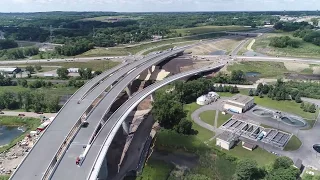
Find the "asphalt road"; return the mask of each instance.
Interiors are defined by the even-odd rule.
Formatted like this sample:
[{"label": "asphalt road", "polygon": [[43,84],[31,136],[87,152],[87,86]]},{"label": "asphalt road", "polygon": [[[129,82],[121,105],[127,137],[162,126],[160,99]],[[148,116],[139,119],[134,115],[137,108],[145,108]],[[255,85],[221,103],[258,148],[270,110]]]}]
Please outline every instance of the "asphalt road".
[{"label": "asphalt road", "polygon": [[[114,113],[107,121],[102,128],[89,151],[85,160],[79,170],[83,172],[89,170],[94,170],[92,174],[90,175],[90,179],[96,179],[100,167],[114,136],[118,130],[122,123],[126,118],[129,113],[145,98],[153,92],[167,84],[176,80],[202,72],[213,70],[219,68],[221,68],[225,65],[214,65],[207,67],[193,70],[177,74],[169,77],[161,81],[151,85],[147,87],[141,91],[135,94]],[[89,174],[84,174],[85,178]],[[97,162],[95,160],[98,155]]]},{"label": "asphalt road", "polygon": [[53,117],[57,116],[56,115],[56,113],[49,113],[39,114],[32,112],[24,112],[8,111],[1,111],[5,114],[0,114],[2,116],[17,116],[17,118],[19,114],[24,114],[26,118],[27,117],[38,118],[42,115],[48,118]]},{"label": "asphalt road", "polygon": [[[153,55],[145,58],[141,61],[135,61],[131,63],[127,62],[118,65],[87,82],[86,84],[75,93],[58,113],[56,117],[40,138],[32,149],[24,159],[20,165],[13,174],[11,178],[12,180],[31,179],[36,180],[41,179],[43,174],[58,150],[60,146],[65,139],[69,132],[82,115],[97,97],[109,86],[120,77],[111,75],[119,70],[123,74],[127,73],[127,71],[121,71],[126,67],[130,67],[132,68],[138,65],[144,61],[147,61],[157,56]],[[84,97],[86,98],[81,101],[81,105],[76,103]]]},{"label": "asphalt road", "polygon": [[[137,76],[150,67],[163,61],[167,57],[171,56],[180,52],[183,52],[184,49],[180,49],[167,52],[160,56],[149,61],[137,68],[118,82],[103,98],[96,108],[93,109],[92,113],[88,116],[87,121],[89,122],[89,126],[86,128],[81,128],[75,137],[69,148],[63,156],[59,165],[53,174],[52,179],[58,179],[56,180],[65,179],[80,179],[83,175],[85,178],[85,173],[86,171],[75,166],[75,159],[84,151],[83,146],[89,143],[90,139],[96,128],[99,125],[100,121],[109,110],[119,95]],[[126,72],[130,71],[133,67],[126,67],[121,71]],[[124,75],[119,73],[118,79]],[[112,75],[117,77],[117,74]]]},{"label": "asphalt road", "polygon": [[92,57],[74,58],[70,58],[70,57],[63,59],[62,58],[58,59],[50,59],[32,60],[16,60],[4,61],[0,61],[0,65],[11,64],[20,64],[37,63],[44,63],[61,62],[85,62],[93,60],[100,60],[107,59],[111,59],[115,61],[121,61],[127,56],[115,56],[111,57],[107,56],[103,56],[99,57]]}]

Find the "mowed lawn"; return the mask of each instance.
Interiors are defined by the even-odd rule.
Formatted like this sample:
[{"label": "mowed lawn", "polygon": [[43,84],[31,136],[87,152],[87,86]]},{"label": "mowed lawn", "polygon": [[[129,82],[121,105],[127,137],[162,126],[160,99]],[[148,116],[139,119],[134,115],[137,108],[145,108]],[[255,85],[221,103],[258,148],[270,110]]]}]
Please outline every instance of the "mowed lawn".
[{"label": "mowed lawn", "polygon": [[293,151],[299,149],[302,144],[302,142],[294,135],[293,135],[287,144],[284,149],[286,151]]},{"label": "mowed lawn", "polygon": [[260,167],[273,163],[277,156],[274,155],[263,149],[258,147],[252,151],[247,150],[242,147],[241,142],[240,143],[228,151],[229,150],[220,149],[227,154],[233,155],[234,156],[240,159],[252,159],[256,161]]},{"label": "mowed lawn", "polygon": [[244,62],[236,63],[227,66],[227,70],[230,72],[236,70],[241,70],[246,73],[249,72],[256,72],[260,73],[260,77],[280,77],[284,75],[284,73],[289,72],[286,68],[283,62],[254,62],[250,61],[248,62]]},{"label": "mowed lawn", "polygon": [[304,112],[300,107],[300,104],[299,104],[294,101],[279,101],[273,100],[267,97],[262,98],[258,97],[254,97],[254,102],[259,105],[281,111],[286,112],[300,116],[307,119],[314,119],[315,117],[315,113]]},{"label": "mowed lawn", "polygon": [[193,112],[199,108],[201,106],[195,103],[190,103],[192,104],[186,104],[184,107],[184,108],[187,112],[187,119],[193,122],[193,129],[197,130],[198,132],[199,133],[195,136],[203,142],[208,140],[214,136],[215,134],[215,133],[202,127],[197,124],[192,120],[191,115]]},{"label": "mowed lawn", "polygon": [[253,29],[249,27],[237,26],[201,26],[199,27],[188,28],[180,29],[175,29],[176,32],[182,34],[182,36],[191,35],[207,33],[214,32],[231,31],[240,31]]},{"label": "mowed lawn", "polygon": [[216,110],[208,110],[210,111],[205,111],[200,114],[200,119],[208,124],[212,125],[213,127],[214,125],[214,123],[216,114]]},{"label": "mowed lawn", "polygon": [[233,116],[231,114],[227,114],[223,115],[222,112],[219,112],[219,114],[217,124],[218,127],[216,128],[218,128]]}]

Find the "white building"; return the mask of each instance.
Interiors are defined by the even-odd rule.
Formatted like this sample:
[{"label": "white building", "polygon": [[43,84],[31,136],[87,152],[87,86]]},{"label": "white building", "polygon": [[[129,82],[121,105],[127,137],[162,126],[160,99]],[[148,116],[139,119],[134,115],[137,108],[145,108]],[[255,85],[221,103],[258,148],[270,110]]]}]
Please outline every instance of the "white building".
[{"label": "white building", "polygon": [[78,73],[79,72],[79,68],[69,68],[68,71],[70,73]]},{"label": "white building", "polygon": [[237,140],[237,139],[232,133],[228,131],[225,131],[219,135],[216,139],[216,145],[219,146],[224,149],[229,150],[232,148]]},{"label": "white building", "polygon": [[210,92],[206,95],[203,95],[197,98],[196,104],[197,103],[199,105],[206,105],[211,103],[212,102],[216,101],[219,97],[219,95],[215,92]]},{"label": "white building", "polygon": [[0,67],[0,72],[7,74],[10,74],[17,73],[21,72],[21,69],[16,67],[13,68],[9,67],[2,67],[1,69]]},{"label": "white building", "polygon": [[230,111],[236,113],[242,113],[246,111],[251,108],[254,104],[254,98],[252,97],[239,94],[237,94],[230,99],[225,102],[224,107],[225,110]]}]

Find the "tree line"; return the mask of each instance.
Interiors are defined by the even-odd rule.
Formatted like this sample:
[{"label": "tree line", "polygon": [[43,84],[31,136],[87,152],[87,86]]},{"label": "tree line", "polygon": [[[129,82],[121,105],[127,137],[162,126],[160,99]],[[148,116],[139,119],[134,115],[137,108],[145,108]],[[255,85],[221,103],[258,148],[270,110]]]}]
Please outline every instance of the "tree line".
[{"label": "tree line", "polygon": [[0,50],[0,58],[3,59],[20,59],[35,55],[37,55],[39,52],[39,48],[35,47],[26,47],[22,48],[14,48],[10,49]]},{"label": "tree line", "polygon": [[246,76],[244,72],[240,70],[233,70],[230,75],[220,72],[215,76],[212,79],[213,82],[215,83],[232,84],[239,84],[248,85],[252,84],[251,82],[247,81]]},{"label": "tree line", "polygon": [[0,109],[8,109],[12,110],[17,109],[23,109],[28,112],[32,109],[36,112],[56,112],[60,109],[59,102],[60,97],[55,95],[45,94],[41,92],[35,91],[28,90],[20,92],[16,94],[12,92],[6,91],[0,93]]},{"label": "tree line", "polygon": [[297,168],[293,166],[293,162],[290,158],[283,156],[281,157],[277,157],[270,168],[268,170],[264,168],[259,167],[256,161],[249,159],[240,160],[237,164],[235,172],[234,177],[235,180],[255,180],[259,179],[272,180],[295,180],[299,178],[300,173],[300,169]]},{"label": "tree line", "polygon": [[271,38],[269,45],[275,47],[280,48],[284,48],[290,46],[288,47],[298,48],[300,44],[300,41],[293,39],[288,36],[283,36],[279,37],[275,37]]},{"label": "tree line", "polygon": [[[303,92],[303,88],[301,88],[307,85],[300,85],[301,89],[294,88],[292,87],[293,81],[287,83],[282,81],[281,79],[278,79],[275,85],[270,85],[259,83],[256,90],[250,89],[248,95],[251,96],[258,96],[262,98],[266,95],[270,98],[274,100],[280,101],[283,100],[293,100],[297,103],[301,103],[301,108],[306,112],[314,113],[316,112],[316,108],[315,104],[302,102],[301,97],[308,97],[306,93]],[[318,91],[318,90],[319,89],[315,90]]]},{"label": "tree line", "polygon": [[296,30],[293,34],[294,37],[297,37],[302,38],[303,41],[308,42],[314,44],[318,46],[320,46],[320,33],[319,31],[315,31],[310,29],[299,29],[301,30]]},{"label": "tree line", "polygon": [[0,39],[0,50],[14,48],[18,47],[18,43],[13,40],[5,39],[4,40]]}]

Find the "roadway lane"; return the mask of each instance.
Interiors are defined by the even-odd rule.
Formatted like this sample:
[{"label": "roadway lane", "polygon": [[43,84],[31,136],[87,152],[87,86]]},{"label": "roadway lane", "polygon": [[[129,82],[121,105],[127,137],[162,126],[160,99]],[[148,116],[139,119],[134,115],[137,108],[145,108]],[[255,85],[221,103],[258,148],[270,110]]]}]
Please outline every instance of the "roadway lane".
[{"label": "roadway lane", "polygon": [[93,57],[75,58],[69,58],[71,57],[64,59],[48,59],[30,60],[20,60],[4,61],[0,61],[0,64],[20,64],[37,63],[45,63],[62,62],[73,62],[71,61],[76,62],[85,62],[95,60],[111,59],[119,61],[122,61],[122,59],[128,56],[118,56],[108,57],[104,56],[102,57]]},{"label": "roadway lane", "polygon": [[85,150],[81,147],[89,143],[90,139],[96,128],[100,122],[101,118],[107,113],[116,99],[119,95],[128,85],[131,82],[139,75],[144,71],[149,68],[153,65],[160,63],[168,57],[183,51],[185,49],[178,49],[180,50],[175,50],[167,52],[159,57],[149,61],[145,64],[139,67],[126,76],[113,87],[101,101],[97,107],[93,111],[87,119],[90,125],[86,128],[81,128],[74,139],[72,143],[64,155],[62,159],[52,177],[52,179],[58,179],[56,180],[65,179],[79,179],[84,175],[81,173],[87,173],[86,170],[83,170],[75,166],[75,159]]},{"label": "roadway lane", "polygon": [[[110,117],[101,130],[97,136],[84,161],[81,167],[73,166],[78,168],[78,171],[72,173],[76,174],[81,172],[81,177],[77,177],[77,179],[87,179],[90,172],[94,169],[90,179],[96,179],[97,175],[99,171],[99,168],[105,156],[109,146],[111,144],[112,140],[123,121],[132,110],[144,99],[149,95],[158,89],[176,80],[202,72],[213,70],[219,68],[223,68],[224,64],[220,65],[216,65],[193,70],[171,76],[161,81],[151,85],[147,87],[141,91],[135,94],[125,103]],[[100,158],[96,159],[100,154],[101,156]]]},{"label": "roadway lane", "polygon": [[[121,70],[121,73],[123,75],[128,72],[122,70],[127,67],[133,68],[141,63],[146,62],[155,57],[160,55],[153,55],[147,57],[142,60],[131,63],[123,63],[105,72],[89,81],[80,89],[73,95],[60,111],[57,115],[55,119],[46,130],[38,141],[32,149],[24,159],[11,178],[12,180],[31,179],[35,180],[37,179],[41,179],[43,174],[63,142],[68,134],[75,124],[80,118],[85,111],[100,94],[103,91],[115,81],[116,81],[118,76],[110,76],[111,74],[117,72],[115,71]],[[81,105],[76,103],[86,94],[91,91],[81,102]],[[92,87],[103,80],[103,79],[108,78],[94,88]],[[110,78],[113,80],[108,80]]]}]

